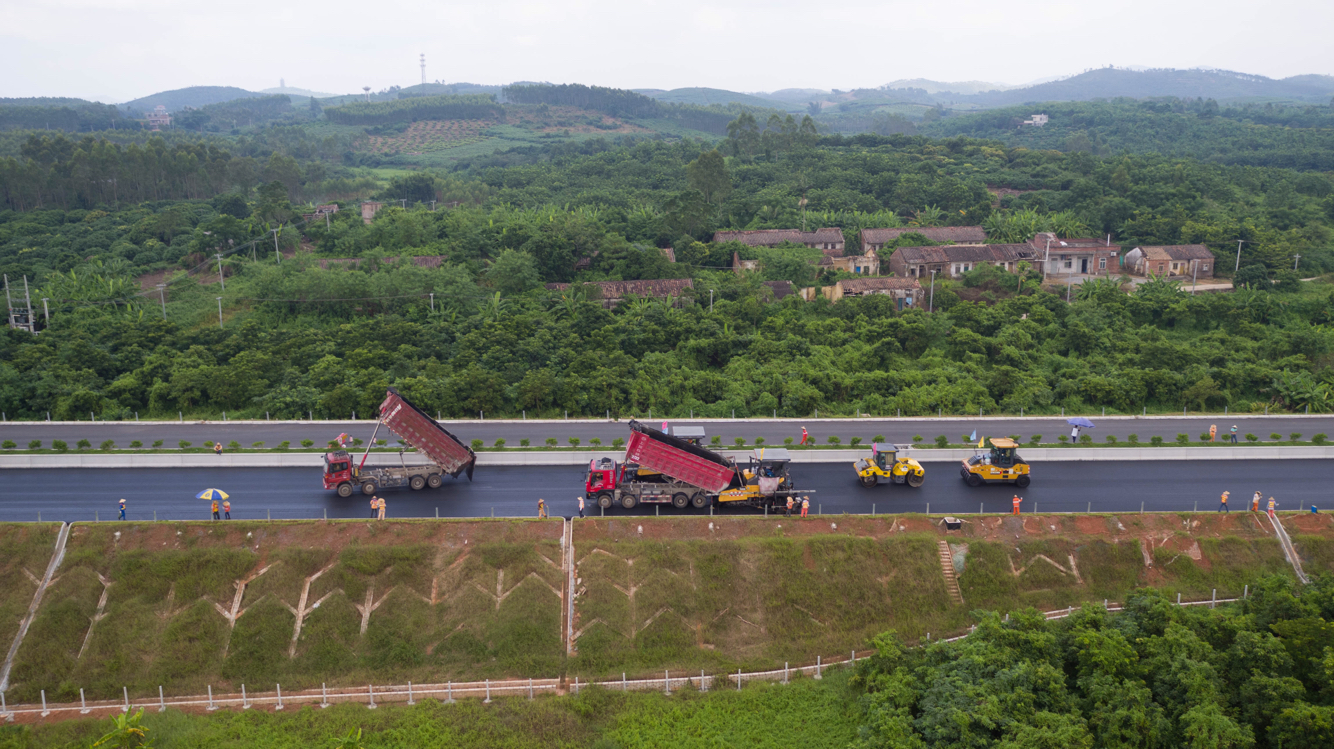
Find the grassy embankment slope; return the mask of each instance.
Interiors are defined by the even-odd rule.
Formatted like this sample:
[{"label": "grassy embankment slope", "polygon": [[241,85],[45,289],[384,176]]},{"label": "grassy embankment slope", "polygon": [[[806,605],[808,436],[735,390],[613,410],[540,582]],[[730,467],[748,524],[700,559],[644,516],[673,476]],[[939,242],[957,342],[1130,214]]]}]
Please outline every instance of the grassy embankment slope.
[{"label": "grassy embankment slope", "polygon": [[[654,675],[665,669],[721,673],[796,665],[866,647],[871,637],[892,627],[909,640],[958,632],[971,623],[972,610],[1054,609],[1104,599],[1120,600],[1135,587],[1152,586],[1186,598],[1231,597],[1266,573],[1292,575],[1278,544],[1254,515],[1156,515],[971,516],[962,531],[947,532],[923,516],[772,518],[592,519],[575,523],[575,656],[566,658],[562,622],[561,522],[473,521],[88,524],[74,526],[65,561],[16,660],[10,701],[35,701],[41,688],[53,700],[114,698],[128,685],[131,695],[156,695],[158,684],[174,695],[224,690],[314,687],[515,677]],[[1293,515],[1288,525],[1311,574],[1334,570],[1334,528],[1328,515]],[[939,557],[939,541],[948,542],[964,602],[951,600]]]},{"label": "grassy embankment slope", "polygon": [[4,658],[32,601],[33,597],[49,563],[60,527],[58,523],[0,525],[0,661]]}]

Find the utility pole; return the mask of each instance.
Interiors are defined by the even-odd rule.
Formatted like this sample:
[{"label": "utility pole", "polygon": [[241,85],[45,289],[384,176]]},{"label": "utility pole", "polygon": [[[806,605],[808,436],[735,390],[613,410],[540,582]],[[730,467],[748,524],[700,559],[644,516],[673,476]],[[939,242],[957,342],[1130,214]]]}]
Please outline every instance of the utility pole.
[{"label": "utility pole", "polygon": [[24,276],[25,296],[25,304],[27,312],[26,318],[29,332],[34,334],[36,333],[35,326],[33,319],[29,289],[26,275]]},{"label": "utility pole", "polygon": [[710,312],[712,315],[713,309],[713,301],[714,291],[711,287],[710,292]]},{"label": "utility pole", "polygon": [[[1297,253],[1294,257],[1294,271],[1297,271],[1299,262],[1301,255]],[[25,291],[26,289],[26,275],[25,277]]]},{"label": "utility pole", "polygon": [[430,298],[430,306],[432,314],[435,310],[434,309],[434,300],[433,302],[434,294],[432,293],[429,294]]},{"label": "utility pole", "polygon": [[43,298],[44,316],[45,321],[48,327],[49,325],[49,317],[48,298]]},{"label": "utility pole", "polygon": [[330,213],[326,211],[325,213],[326,223],[326,230],[331,229],[331,224]]},{"label": "utility pole", "polygon": [[281,261],[281,254],[279,250],[278,237],[281,227],[279,229],[275,229],[271,230],[274,235],[275,251],[276,258],[278,263],[282,262]]},{"label": "utility pole", "polygon": [[1199,260],[1192,260],[1192,294],[1196,294],[1196,289]]},{"label": "utility pole", "polygon": [[160,282],[157,286],[158,290],[159,289],[164,321],[167,318],[165,302],[165,288],[166,284]]},{"label": "utility pole", "polygon": [[216,297],[218,303],[219,321],[219,327],[222,328],[223,326],[221,296]]},{"label": "utility pole", "polygon": [[928,312],[933,312],[934,286],[934,280],[937,270],[933,269],[930,272],[931,276],[930,283],[929,308]]},{"label": "utility pole", "polygon": [[220,253],[216,253],[216,257],[218,262],[220,283],[221,285],[221,290],[225,292],[225,277],[224,277],[222,261]]},{"label": "utility pole", "polygon": [[1239,266],[1240,258],[1241,251],[1244,240],[1238,240],[1238,248],[1236,260],[1236,264],[1234,268],[1234,274],[1239,270]]},{"label": "utility pole", "polygon": [[424,53],[421,53],[420,56],[421,78],[421,82],[424,87],[426,81],[425,66],[426,66]]},{"label": "utility pole", "polygon": [[432,200],[430,201],[431,205],[431,211],[434,212],[437,201],[436,200]]},{"label": "utility pole", "polygon": [[406,199],[400,199],[401,205],[404,210],[406,210]]}]

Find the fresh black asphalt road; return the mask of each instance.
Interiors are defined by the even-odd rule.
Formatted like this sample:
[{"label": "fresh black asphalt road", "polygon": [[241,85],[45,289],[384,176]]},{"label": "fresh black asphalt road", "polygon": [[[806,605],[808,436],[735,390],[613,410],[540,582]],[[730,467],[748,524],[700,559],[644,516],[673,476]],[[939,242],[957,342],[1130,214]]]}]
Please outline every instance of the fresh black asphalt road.
[{"label": "fresh black asphalt road", "polygon": [[[321,445],[343,433],[369,441],[376,422],[363,420],[355,422],[185,423],[86,422],[81,424],[14,423],[0,424],[0,439],[14,440],[22,449],[34,438],[47,447],[57,438],[72,445],[85,438],[96,445],[109,438],[122,448],[137,440],[148,446],[159,440],[172,449],[183,439],[199,446],[205,441],[237,442],[246,448],[258,441],[271,448],[286,440],[295,445],[307,438]],[[670,421],[675,425],[698,425],[730,446],[738,436],[751,445],[757,436],[772,444],[781,444],[786,436],[799,440],[802,426],[822,445],[833,435],[845,443],[854,436],[868,442],[878,434],[893,442],[907,442],[919,434],[928,442],[943,434],[953,443],[976,430],[979,436],[1020,435],[1026,442],[1032,435],[1042,435],[1045,442],[1056,442],[1059,435],[1068,435],[1071,429],[1064,418],[948,417],[944,419],[829,420],[767,419],[699,422],[686,419]],[[1221,440],[1235,423],[1241,440],[1250,432],[1267,441],[1273,432],[1286,440],[1291,433],[1301,433],[1305,440],[1318,433],[1334,435],[1334,416],[1307,417],[1215,416],[1135,419],[1091,417],[1097,427],[1086,431],[1098,443],[1110,434],[1122,441],[1133,432],[1145,444],[1155,434],[1172,443],[1180,432],[1195,440],[1212,425],[1217,425]],[[587,444],[590,438],[600,438],[604,444],[629,436],[626,421],[533,421],[528,423],[488,421],[444,422],[447,428],[465,442],[480,438],[489,446],[502,437],[509,446],[518,446],[523,438],[535,445],[542,445],[547,438],[555,438],[564,446],[572,436]],[[645,422],[661,427],[661,418]],[[381,429],[380,438],[395,438]]]},{"label": "fresh black asphalt road", "polygon": [[[3,471],[0,521],[56,520],[77,521],[115,519],[117,499],[128,499],[128,520],[161,520],[208,519],[208,503],[194,498],[202,489],[214,487],[230,493],[234,519],[346,518],[369,517],[368,500],[359,494],[345,500],[321,488],[320,469],[260,468],[252,469],[39,469]],[[1222,490],[1231,491],[1233,511],[1243,510],[1255,490],[1276,498],[1284,510],[1307,509],[1314,503],[1323,511],[1334,510],[1331,464],[1326,460],[1247,461],[1057,462],[1033,466],[1033,485],[1022,491],[1024,511],[1086,511],[1129,512],[1168,511],[1215,510]],[[448,480],[440,490],[385,490],[389,517],[474,517],[535,516],[537,498],[546,498],[552,515],[574,515],[585,473],[581,466],[550,467],[482,467],[473,479]],[[812,513],[871,513],[926,511],[928,502],[932,513],[1009,512],[1014,486],[968,487],[960,478],[957,462],[929,462],[925,486],[882,485],[870,490],[858,485],[850,464],[796,464],[792,469],[798,488],[812,491]],[[607,515],[654,515],[655,506],[642,506],[632,511],[609,509]],[[662,514],[708,514],[708,510],[661,508]],[[720,514],[759,513],[745,508],[722,508]],[[598,512],[590,503],[586,512]]]}]

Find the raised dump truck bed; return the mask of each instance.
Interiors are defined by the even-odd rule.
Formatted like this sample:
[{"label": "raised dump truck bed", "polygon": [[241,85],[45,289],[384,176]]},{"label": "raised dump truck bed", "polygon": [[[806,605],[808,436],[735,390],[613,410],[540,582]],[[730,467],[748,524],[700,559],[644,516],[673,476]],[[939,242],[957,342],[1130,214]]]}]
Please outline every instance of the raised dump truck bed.
[{"label": "raised dump truck bed", "polygon": [[715,494],[728,487],[736,475],[736,467],[732,462],[713,452],[686,440],[672,436],[632,420],[629,424],[631,433],[624,461],[661,474]]},{"label": "raised dump truck bed", "polygon": [[441,471],[457,478],[460,473],[466,472],[470,480],[476,461],[475,453],[436,421],[405,399],[394,388],[389,388],[387,396],[380,406],[380,420],[388,428],[440,467]]}]

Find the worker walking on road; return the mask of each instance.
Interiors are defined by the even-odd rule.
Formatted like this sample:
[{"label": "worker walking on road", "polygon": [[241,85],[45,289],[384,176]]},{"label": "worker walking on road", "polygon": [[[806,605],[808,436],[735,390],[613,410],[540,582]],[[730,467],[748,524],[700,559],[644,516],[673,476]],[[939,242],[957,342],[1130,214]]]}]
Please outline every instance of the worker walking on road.
[{"label": "worker walking on road", "polygon": [[373,495],[369,503],[370,507],[370,519],[375,519],[377,514],[378,506],[378,497],[374,496]]},{"label": "worker walking on road", "polygon": [[577,498],[578,506],[578,515],[580,519],[584,518],[585,499],[582,495]]},{"label": "worker walking on road", "polygon": [[547,510],[544,500],[545,499],[539,498],[538,503],[538,519],[545,519],[548,517]]},{"label": "worker walking on road", "polygon": [[810,504],[808,496],[804,496],[802,500],[801,506],[800,517],[805,519],[808,515],[809,505]]},{"label": "worker walking on road", "polygon": [[1228,505],[1229,491],[1224,491],[1221,495],[1221,502],[1218,512],[1230,512]]},{"label": "worker walking on road", "polygon": [[794,500],[792,496],[788,495],[786,502],[786,513],[785,517],[790,518],[794,504]]},{"label": "worker walking on road", "polygon": [[1257,490],[1254,494],[1252,499],[1251,512],[1258,512],[1260,503],[1262,496],[1261,492]]},{"label": "worker walking on road", "polygon": [[220,520],[219,507],[219,503],[217,499],[213,499],[211,504],[212,514],[212,520]]},{"label": "worker walking on road", "polygon": [[122,498],[119,501],[119,517],[118,519],[122,521],[126,520],[126,499]]},{"label": "worker walking on road", "polygon": [[1211,424],[1208,432],[1209,436],[1209,440],[1211,443],[1215,442],[1216,432],[1217,434],[1217,428],[1215,424]]},{"label": "worker walking on road", "polygon": [[386,511],[386,500],[383,498],[377,498],[378,504],[378,511],[377,520],[384,520]]},{"label": "worker walking on road", "polygon": [[1235,424],[1231,426],[1229,434],[1230,434],[1230,442],[1236,445],[1237,441],[1237,432],[1238,428]]},{"label": "worker walking on road", "polygon": [[1017,516],[1021,514],[1021,505],[1023,500],[1018,495],[1014,495],[1012,502],[1013,507],[1012,514]]},{"label": "worker walking on road", "polygon": [[1274,514],[1277,504],[1273,496],[1268,498],[1268,512],[1271,516]]},{"label": "worker walking on road", "polygon": [[224,518],[228,520],[231,520],[230,514],[231,506],[229,500],[224,500],[222,504],[223,508]]},{"label": "worker walking on road", "polygon": [[806,428],[803,426],[801,429],[802,434],[800,444],[803,445],[807,444],[809,440],[809,435]]}]

